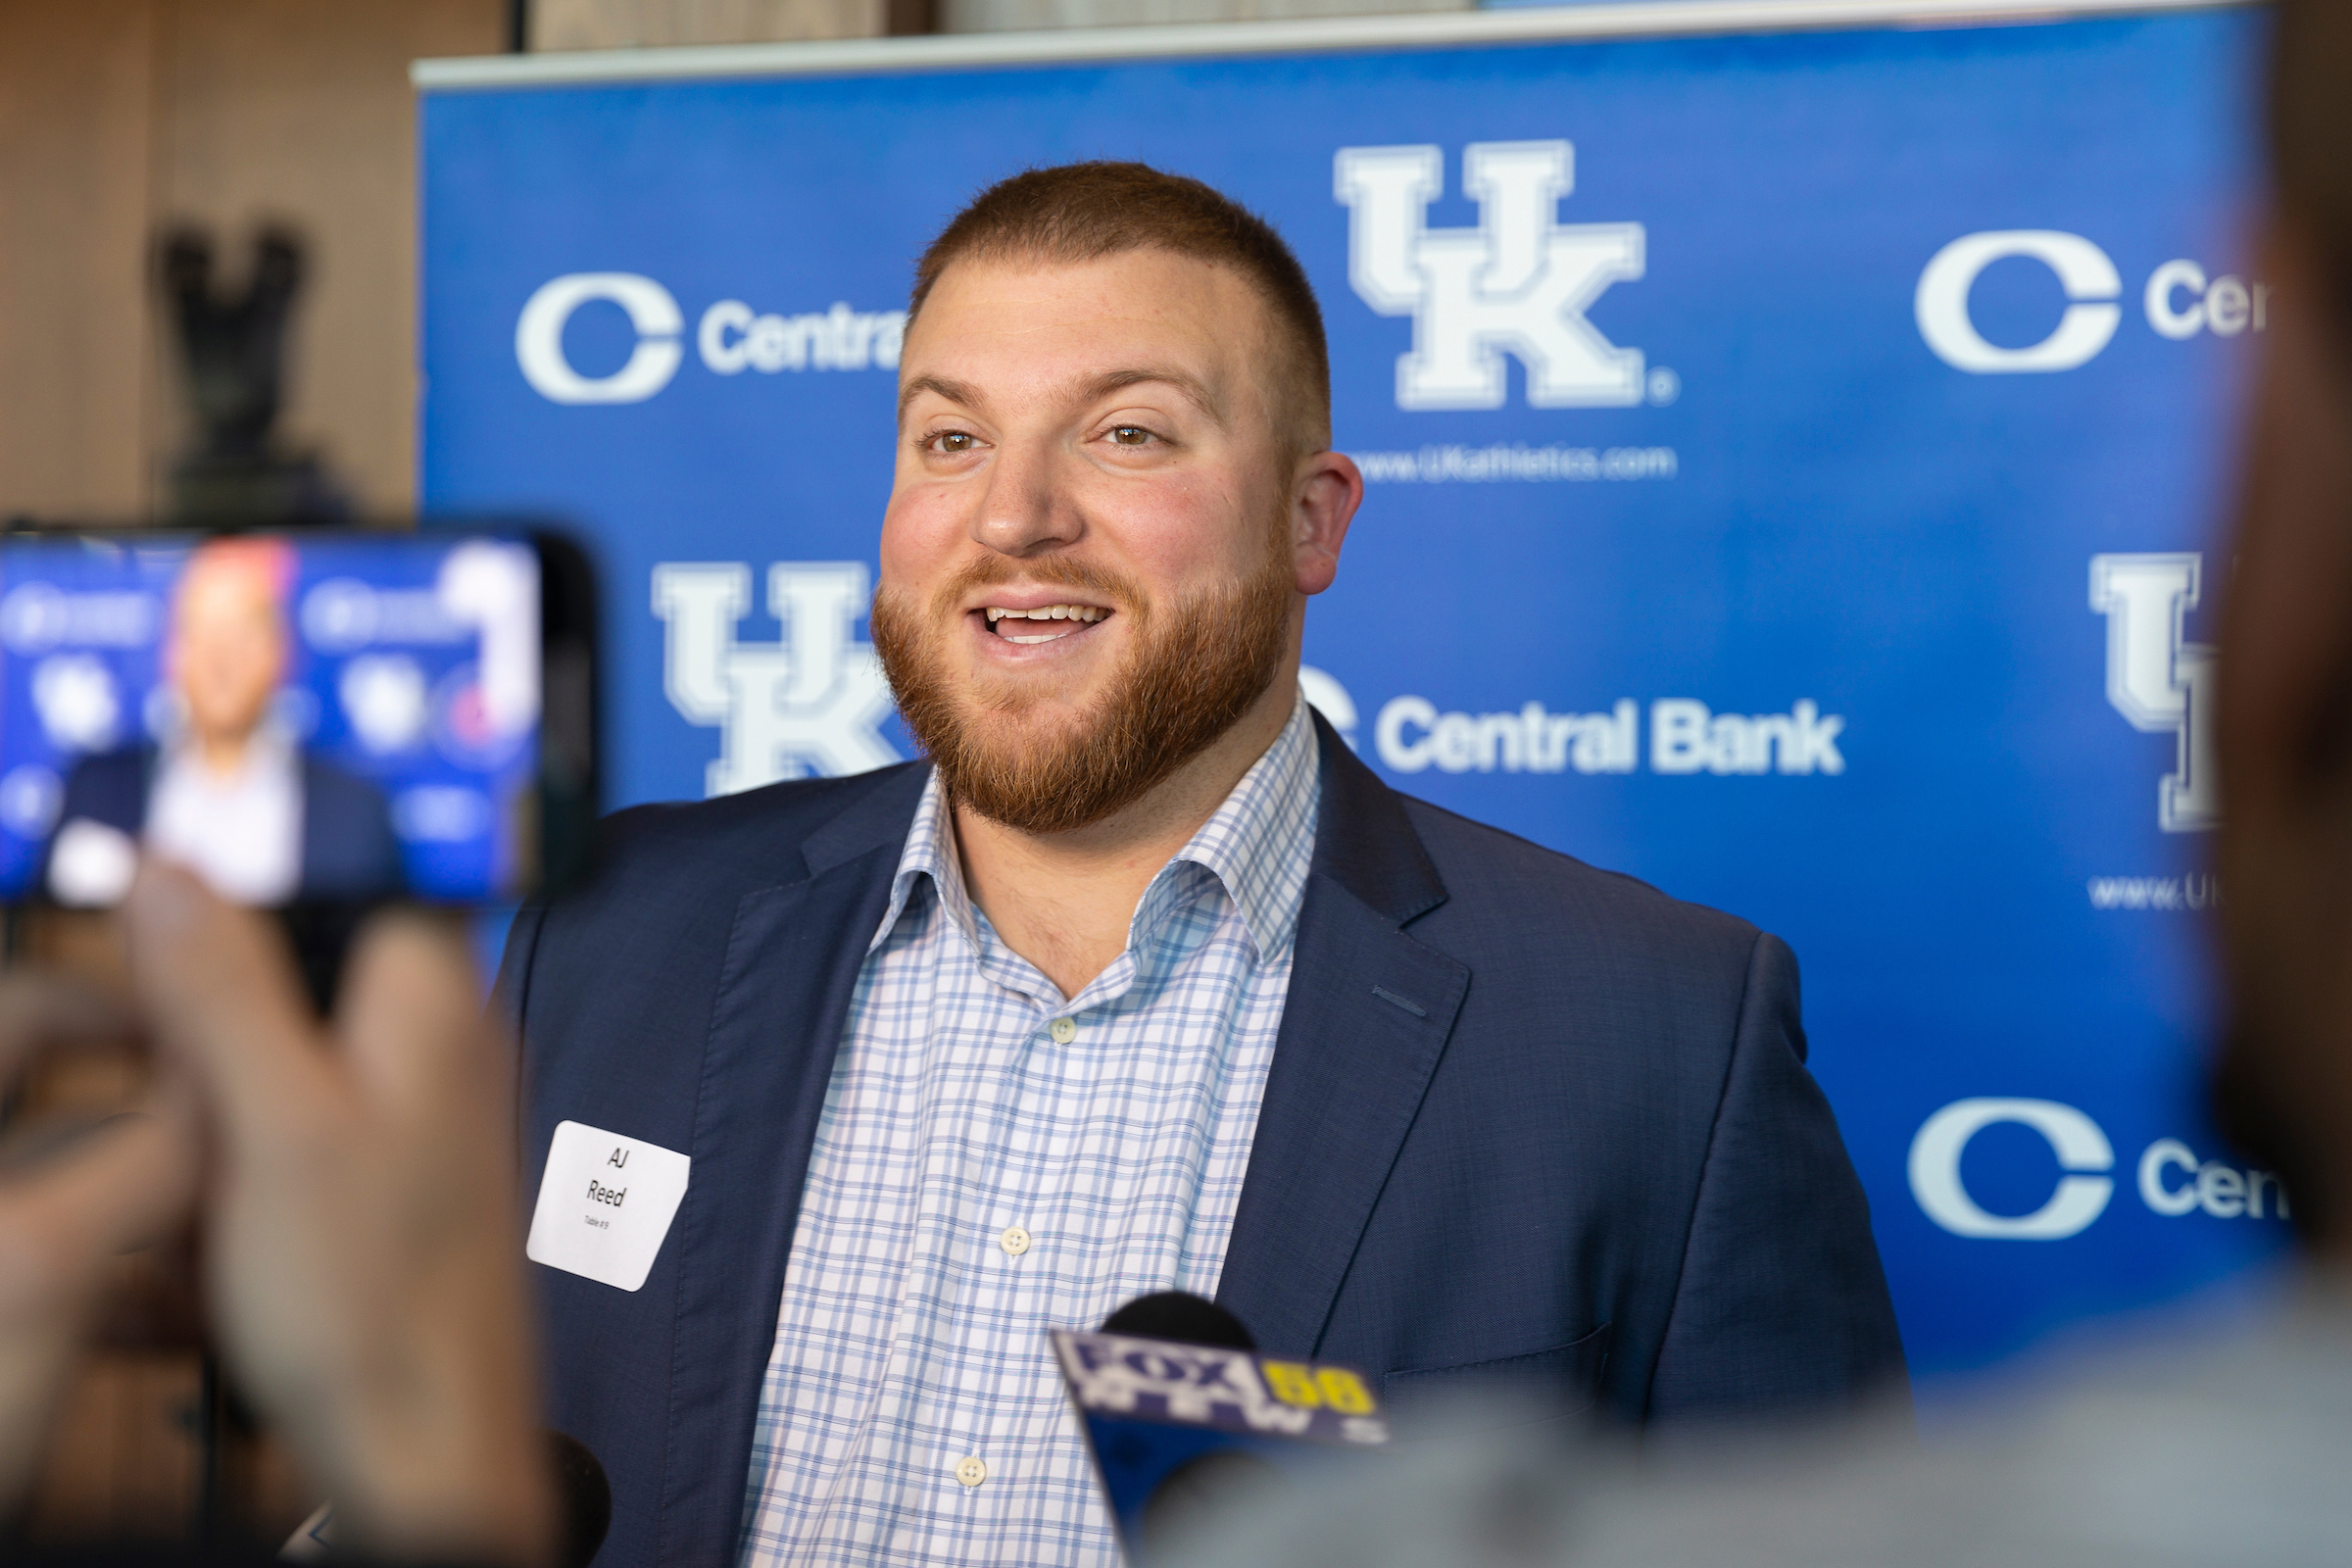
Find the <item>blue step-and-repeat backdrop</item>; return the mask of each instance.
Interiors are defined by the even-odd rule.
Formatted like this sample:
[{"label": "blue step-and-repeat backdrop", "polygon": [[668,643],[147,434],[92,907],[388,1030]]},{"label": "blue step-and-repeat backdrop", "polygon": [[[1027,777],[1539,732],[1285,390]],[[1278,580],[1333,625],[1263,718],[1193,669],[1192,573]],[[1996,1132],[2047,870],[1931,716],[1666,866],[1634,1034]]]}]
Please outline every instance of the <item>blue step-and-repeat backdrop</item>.
[{"label": "blue step-and-repeat backdrop", "polygon": [[1023,166],[1128,157],[1203,177],[1269,216],[1299,251],[1332,334],[1337,438],[1371,481],[1335,588],[1309,612],[1308,692],[1394,785],[1780,932],[1803,959],[1813,1055],[1868,1189],[1911,1356],[1923,1374],[1979,1367],[2082,1316],[2167,1300],[2255,1268],[2283,1246],[2288,1194],[2222,1147],[2199,1108],[2198,1061],[2211,1028],[2212,633],[2237,399],[2271,306],[2241,238],[2259,192],[2253,108],[2263,15],[2230,7],[2034,23],[439,88],[423,93],[423,497],[430,508],[568,517],[600,554],[608,599],[612,804],[696,796],[908,756],[861,626],[892,462],[894,376],[911,258],[975,189]]}]

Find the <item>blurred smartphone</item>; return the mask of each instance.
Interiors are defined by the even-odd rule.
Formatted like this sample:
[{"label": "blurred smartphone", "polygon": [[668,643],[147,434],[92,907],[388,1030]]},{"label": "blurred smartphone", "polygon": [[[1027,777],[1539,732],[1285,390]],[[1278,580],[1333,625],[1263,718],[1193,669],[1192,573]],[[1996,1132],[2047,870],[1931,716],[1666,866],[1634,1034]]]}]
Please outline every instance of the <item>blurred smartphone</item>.
[{"label": "blurred smartphone", "polygon": [[593,584],[582,553],[552,534],[491,526],[402,531],[368,529],[196,534],[149,530],[16,533],[0,536],[0,899],[19,905],[103,909],[123,896],[142,853],[188,866],[232,902],[286,911],[299,945],[334,949],[364,908],[394,899],[456,906],[513,905],[580,875],[597,806]]}]

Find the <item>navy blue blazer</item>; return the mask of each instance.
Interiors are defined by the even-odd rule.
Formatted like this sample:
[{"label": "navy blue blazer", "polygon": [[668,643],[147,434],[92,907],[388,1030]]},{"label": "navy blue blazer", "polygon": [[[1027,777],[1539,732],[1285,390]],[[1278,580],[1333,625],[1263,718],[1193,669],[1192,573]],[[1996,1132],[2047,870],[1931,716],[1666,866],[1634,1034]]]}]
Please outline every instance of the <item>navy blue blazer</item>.
[{"label": "navy blue blazer", "polygon": [[[328,901],[380,898],[399,894],[406,884],[404,861],[385,797],[375,785],[306,753],[301,756],[303,799],[299,899]],[[90,819],[138,839],[143,832],[159,753],[150,746],[86,757],[68,775],[58,819],[61,826],[77,818]],[[32,887],[45,892],[48,881],[48,853],[46,848]]]},{"label": "navy blue blazer", "polygon": [[[1269,1351],[1348,1362],[1381,1376],[1393,1400],[1490,1380],[1541,1391],[1633,1424],[1771,1415],[1850,1404],[1902,1379],[1900,1346],[1860,1186],[1804,1055],[1793,956],[1756,928],[1391,791],[1317,718],[1323,792],[1291,985],[1218,1295]],[[646,1284],[636,1294],[540,1266],[552,1421],[601,1455],[614,1494],[605,1564],[733,1565],[756,1416],[815,1127],[853,993],[926,776],[919,763],[619,814],[600,877],[577,895],[517,919],[499,984],[524,1042],[524,1192],[535,1196],[556,1123],[572,1119],[690,1154],[690,1187]]]}]

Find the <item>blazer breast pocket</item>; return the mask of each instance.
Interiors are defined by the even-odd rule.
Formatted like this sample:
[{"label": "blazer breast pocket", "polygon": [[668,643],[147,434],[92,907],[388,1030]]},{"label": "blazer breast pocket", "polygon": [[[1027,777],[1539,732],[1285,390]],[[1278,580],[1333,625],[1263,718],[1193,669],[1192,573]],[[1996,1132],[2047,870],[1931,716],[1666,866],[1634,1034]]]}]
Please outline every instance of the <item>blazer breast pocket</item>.
[{"label": "blazer breast pocket", "polygon": [[1405,1408],[1433,1400],[1448,1403],[1457,1398],[1473,1399],[1483,1396],[1514,1400],[1523,1408],[1533,1407],[1551,1417],[1565,1417],[1588,1411],[1596,1403],[1612,1338],[1612,1325],[1605,1323],[1575,1340],[1553,1348],[1469,1363],[1390,1371],[1382,1379],[1386,1402]]}]

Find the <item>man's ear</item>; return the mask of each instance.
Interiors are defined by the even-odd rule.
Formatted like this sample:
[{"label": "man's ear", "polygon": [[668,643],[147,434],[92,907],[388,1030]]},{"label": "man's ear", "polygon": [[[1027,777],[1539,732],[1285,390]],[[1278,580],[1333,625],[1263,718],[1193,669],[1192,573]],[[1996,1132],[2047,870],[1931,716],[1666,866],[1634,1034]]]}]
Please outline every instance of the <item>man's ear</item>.
[{"label": "man's ear", "polygon": [[1315,596],[1329,588],[1336,577],[1344,539],[1364,495],[1364,480],[1356,465],[1344,454],[1324,450],[1301,461],[1292,490],[1292,544],[1298,592]]}]

